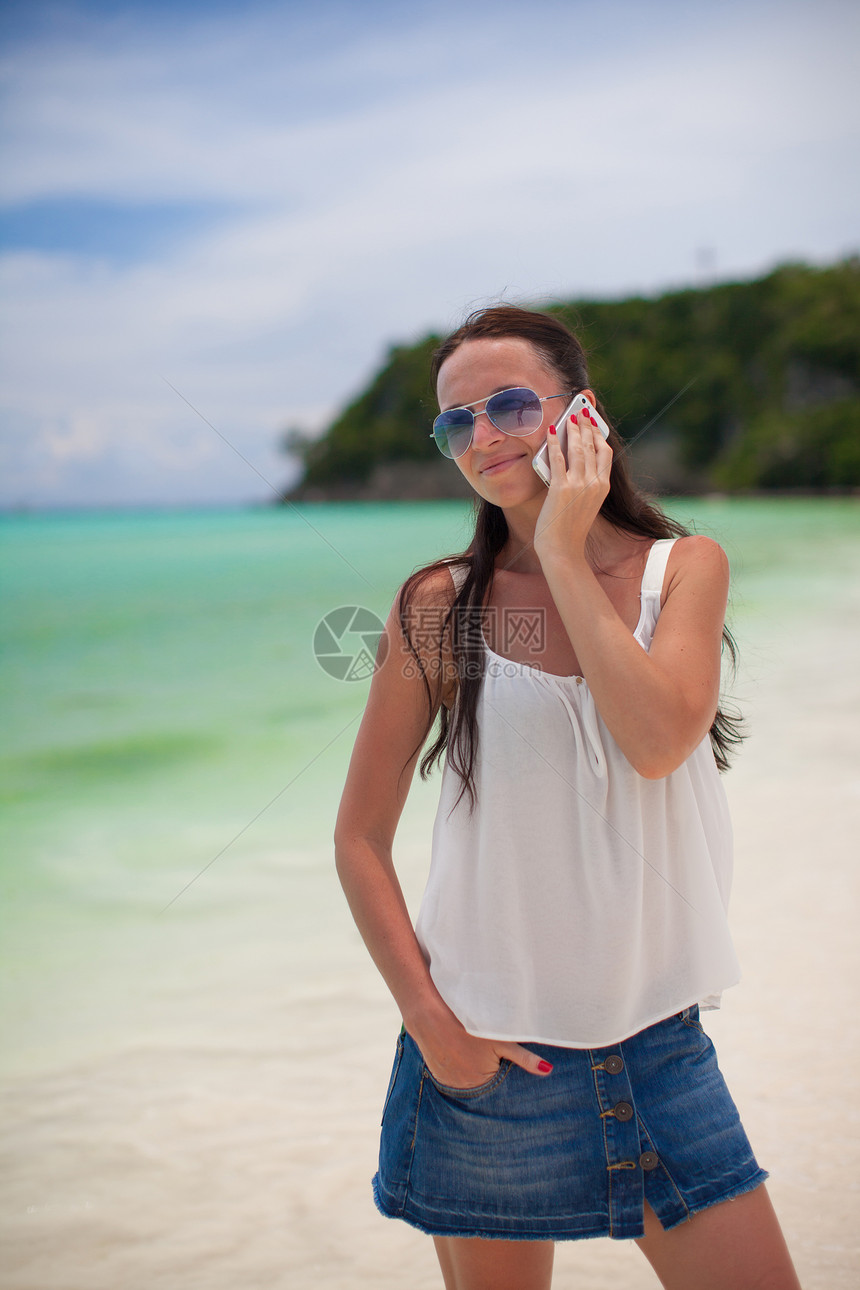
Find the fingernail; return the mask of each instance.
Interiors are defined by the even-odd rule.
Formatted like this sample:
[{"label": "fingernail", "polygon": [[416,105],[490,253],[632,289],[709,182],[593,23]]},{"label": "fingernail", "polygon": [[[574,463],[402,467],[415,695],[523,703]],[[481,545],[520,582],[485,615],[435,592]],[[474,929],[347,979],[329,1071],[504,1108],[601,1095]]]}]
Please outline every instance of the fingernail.
[{"label": "fingernail", "polygon": [[549,428],[549,433],[552,434],[556,434],[556,428],[553,424]]},{"label": "fingernail", "polygon": [[552,1064],[542,1059],[538,1064],[538,1070],[544,1073],[550,1073],[553,1068]]}]

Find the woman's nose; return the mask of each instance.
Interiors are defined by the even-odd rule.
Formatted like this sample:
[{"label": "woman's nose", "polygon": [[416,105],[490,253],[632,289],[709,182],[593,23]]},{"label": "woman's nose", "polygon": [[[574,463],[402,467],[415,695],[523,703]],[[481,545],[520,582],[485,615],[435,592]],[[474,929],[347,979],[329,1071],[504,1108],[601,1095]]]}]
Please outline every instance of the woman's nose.
[{"label": "woman's nose", "polygon": [[494,425],[485,410],[474,414],[474,421],[472,443],[486,444],[495,442],[504,437],[503,432]]}]

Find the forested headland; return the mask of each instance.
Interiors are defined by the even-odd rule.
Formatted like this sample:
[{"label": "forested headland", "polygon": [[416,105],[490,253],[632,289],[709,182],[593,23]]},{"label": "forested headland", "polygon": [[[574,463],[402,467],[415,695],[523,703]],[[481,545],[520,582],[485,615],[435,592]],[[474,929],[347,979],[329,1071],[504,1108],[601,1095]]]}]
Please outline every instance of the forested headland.
[{"label": "forested headland", "polygon": [[[589,356],[591,383],[627,444],[639,482],[655,491],[683,493],[756,490],[851,490],[860,488],[860,259],[854,257],[824,268],[789,262],[758,279],[614,301],[578,300],[548,306],[576,330]],[[345,408],[319,438],[312,441],[294,431],[284,436],[284,448],[301,459],[305,476],[289,496],[303,499],[459,497],[471,493],[454,463],[442,458],[429,435],[436,407],[428,376],[430,356],[440,337],[430,334],[413,345],[394,345],[365,390]]]}]

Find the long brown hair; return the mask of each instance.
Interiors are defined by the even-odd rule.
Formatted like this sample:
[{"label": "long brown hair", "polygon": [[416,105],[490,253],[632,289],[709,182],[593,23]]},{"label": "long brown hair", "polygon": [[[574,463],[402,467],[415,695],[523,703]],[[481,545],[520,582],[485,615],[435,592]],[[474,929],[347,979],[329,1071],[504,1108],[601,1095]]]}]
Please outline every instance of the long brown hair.
[{"label": "long brown hair", "polygon": [[[447,748],[447,760],[463,781],[460,796],[467,792],[472,808],[475,803],[474,768],[479,736],[476,713],[486,656],[483,648],[482,625],[485,602],[493,580],[496,559],[508,539],[508,525],[502,508],[476,497],[474,537],[464,553],[440,559],[412,574],[402,587],[397,605],[404,638],[424,681],[428,704],[428,724],[419,749],[431,732],[438,706],[440,729],[420,762],[420,774],[424,780]],[[465,340],[514,337],[528,341],[571,395],[590,386],[584,349],[577,338],[554,316],[509,305],[499,305],[476,311],[435,350],[430,367],[434,389],[442,365]],[[417,591],[439,569],[465,567],[466,576],[442,622],[438,642],[438,657],[432,670],[437,679],[444,674],[443,652],[446,642],[452,651],[459,692],[452,716],[439,701],[441,686],[432,686],[427,666],[416,645],[411,624]],[[596,407],[610,427],[609,443],[613,450],[609,492],[599,513],[616,528],[643,537],[656,539],[686,536],[689,531],[668,516],[636,487],[628,469],[625,445],[598,399]],[[728,769],[730,752],[744,739],[741,720],[719,707],[709,733],[716,764],[721,771]],[[723,627],[723,645],[734,667],[738,653],[730,631]]]}]

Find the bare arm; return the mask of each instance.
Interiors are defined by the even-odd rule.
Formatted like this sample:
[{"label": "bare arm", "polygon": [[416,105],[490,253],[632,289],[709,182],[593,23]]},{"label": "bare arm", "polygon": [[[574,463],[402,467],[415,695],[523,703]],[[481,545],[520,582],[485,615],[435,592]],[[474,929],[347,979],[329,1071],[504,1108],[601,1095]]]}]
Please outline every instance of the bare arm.
[{"label": "bare arm", "polygon": [[608,489],[611,449],[590,428],[568,428],[569,464],[567,472],[555,436],[551,436],[550,456],[555,493],[539,516],[535,545],[548,584],[602,718],[632,765],[646,778],[661,778],[677,768],[700,742],[712,724],[718,705],[721,641],[729,583],[728,563],[722,548],[706,537],[690,537],[679,540],[670,556],[668,589],[649,653],[642,650],[606,596],[585,557],[585,539]]},{"label": "bare arm", "polygon": [[[433,982],[413,928],[393,862],[394,837],[420,753],[415,747],[424,740],[428,714],[426,691],[402,635],[395,606],[386,622],[387,654],[373,676],[369,698],[353,752],[335,829],[335,849],[338,874],[360,933],[398,1005],[406,1027],[421,1050],[430,1069],[441,1082],[460,1088],[476,1085],[493,1076],[503,1056],[538,1074],[539,1058],[516,1045],[471,1037],[442,999]],[[441,588],[449,595],[450,577],[445,571],[431,592],[439,605]],[[434,712],[438,710],[443,691],[439,685],[434,696]]]},{"label": "bare arm", "polygon": [[387,645],[387,653],[373,676],[368,701],[355,744],[335,828],[335,851],[338,874],[358,928],[406,1021],[437,1005],[436,992],[415,935],[391,855],[395,833],[411,784],[428,720],[427,695],[420,677],[414,676],[414,662],[403,641],[395,607],[389,616],[381,652]]}]

